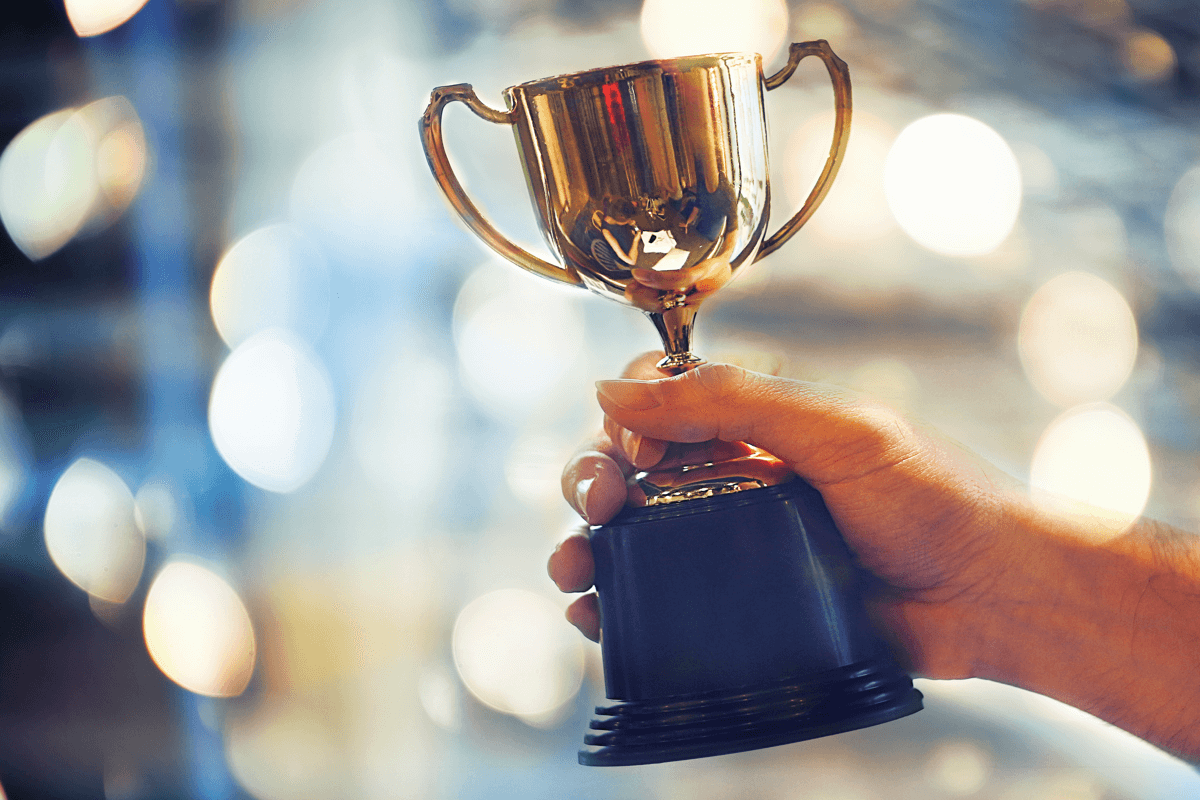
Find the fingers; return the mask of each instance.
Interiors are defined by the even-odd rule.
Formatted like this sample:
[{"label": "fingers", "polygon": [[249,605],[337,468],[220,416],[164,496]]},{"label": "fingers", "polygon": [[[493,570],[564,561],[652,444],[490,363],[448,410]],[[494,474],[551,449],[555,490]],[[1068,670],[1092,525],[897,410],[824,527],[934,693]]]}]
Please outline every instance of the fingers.
[{"label": "fingers", "polygon": [[598,598],[595,593],[590,593],[579,598],[568,607],[566,611],[567,620],[576,627],[589,639],[596,642],[600,642],[600,618]]},{"label": "fingers", "polygon": [[[627,498],[626,478],[637,469],[645,469],[658,463],[667,451],[668,443],[628,431],[605,418],[605,434],[589,441],[571,457],[563,471],[561,482],[564,498],[591,525],[604,524],[619,512]],[[658,378],[664,375],[654,367],[662,353],[647,352],[630,363],[623,373],[626,378]]]},{"label": "fingers", "polygon": [[593,559],[587,534],[577,533],[565,539],[551,555],[547,567],[549,575],[562,592],[581,592],[590,589],[593,584]]},{"label": "fingers", "polygon": [[606,523],[621,510],[627,498],[626,477],[631,468],[627,466],[623,467],[614,456],[597,449],[584,449],[573,456],[566,465],[561,478],[564,497],[588,524],[597,525]]},{"label": "fingers", "polygon": [[639,469],[646,469],[656,465],[663,458],[668,448],[668,443],[662,440],[644,436],[622,427],[607,416],[604,421],[604,430],[611,440],[619,449],[628,462]]},{"label": "fingers", "polygon": [[[561,591],[568,592],[588,591],[593,585],[593,561],[587,534],[579,533],[566,538],[549,558],[548,571],[552,579]],[[566,619],[592,641],[599,641],[600,629],[600,619],[597,595],[593,592],[579,598],[567,608]]]},{"label": "fingers", "polygon": [[[668,447],[667,442],[638,434],[622,427],[606,417],[604,423],[604,431],[632,465],[640,469],[646,469],[656,465],[664,456]],[[661,351],[657,352],[652,351],[641,354],[630,363],[622,373],[623,379],[652,380],[664,377],[664,373],[658,369],[656,365],[663,355]]]},{"label": "fingers", "polygon": [[[605,433],[630,463],[638,469],[663,468],[676,463],[697,463],[703,461],[716,461],[743,455],[744,452],[733,453],[727,448],[718,448],[707,458],[704,453],[694,452],[681,453],[679,448],[671,448],[667,441],[629,430],[607,415],[604,424]],[[750,370],[771,375],[778,375],[784,367],[784,360],[777,354],[762,350],[743,350],[725,355],[724,360]],[[655,366],[662,356],[662,352],[647,352],[634,359],[622,374],[622,379],[645,380],[661,380],[665,375]]]},{"label": "fingers", "polygon": [[725,364],[706,364],[681,375],[665,379],[600,381],[597,385],[599,404],[615,424],[649,437],[679,442],[743,441],[773,453],[811,481],[826,483],[848,480],[863,470],[886,465],[886,460],[900,457],[909,429],[903,419],[879,405],[862,401],[846,390],[759,374]]}]

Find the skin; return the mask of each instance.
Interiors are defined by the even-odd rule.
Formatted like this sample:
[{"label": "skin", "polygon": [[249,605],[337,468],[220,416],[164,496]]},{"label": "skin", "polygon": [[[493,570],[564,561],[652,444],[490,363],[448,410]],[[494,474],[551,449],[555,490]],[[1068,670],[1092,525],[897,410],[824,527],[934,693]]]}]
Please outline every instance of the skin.
[{"label": "skin", "polygon": [[[1189,760],[1200,762],[1200,548],[1197,537],[1149,520],[1118,524],[1099,510],[1034,503],[1027,488],[958,444],[878,402],[840,388],[751,372],[731,365],[709,364],[666,379],[652,367],[658,354],[647,354],[631,364],[622,380],[598,382],[598,400],[605,413],[604,433],[589,441],[570,460],[563,473],[564,496],[590,525],[604,524],[630,499],[625,479],[637,469],[705,460],[742,451],[743,441],[773,453],[820,492],[859,563],[878,579],[868,603],[882,634],[891,641],[899,658],[916,674],[939,679],[978,677],[1009,683],[1074,705]],[[549,559],[549,574],[563,592],[587,592],[567,609],[567,619],[591,639],[599,640],[600,624],[586,532],[568,537]]]}]

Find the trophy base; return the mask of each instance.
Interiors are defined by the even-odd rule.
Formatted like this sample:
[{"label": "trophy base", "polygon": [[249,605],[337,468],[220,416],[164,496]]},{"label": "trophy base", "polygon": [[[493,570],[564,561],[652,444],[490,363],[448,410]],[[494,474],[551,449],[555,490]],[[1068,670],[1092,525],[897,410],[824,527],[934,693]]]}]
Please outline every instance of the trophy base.
[{"label": "trophy base", "polygon": [[764,686],[742,688],[687,697],[675,697],[659,702],[625,702],[595,709],[600,718],[591,721],[592,733],[584,737],[586,748],[579,752],[579,763],[588,766],[628,766],[722,755],[787,744],[873,726],[915,713],[923,707],[921,692],[914,688],[910,677],[885,656],[826,673]]},{"label": "trophy base", "polygon": [[725,754],[810,739],[874,725],[913,713],[922,708],[922,698],[873,627],[863,603],[864,579],[818,492],[797,478],[784,484],[623,511],[609,523],[590,531],[600,609],[606,694],[613,705],[598,708],[578,761],[591,766],[644,764]]}]

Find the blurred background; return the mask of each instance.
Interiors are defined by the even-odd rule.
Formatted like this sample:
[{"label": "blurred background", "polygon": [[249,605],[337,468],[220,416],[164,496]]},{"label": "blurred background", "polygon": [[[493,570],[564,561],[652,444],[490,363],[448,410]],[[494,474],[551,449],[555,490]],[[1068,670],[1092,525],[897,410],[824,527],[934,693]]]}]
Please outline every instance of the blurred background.
[{"label": "blurred background", "polygon": [[[825,37],[852,68],[856,114],[846,162],[828,200],[801,234],[706,305],[698,327],[699,352],[787,358],[789,371],[874,393],[927,420],[1033,485],[1110,507],[1120,526],[1142,513],[1200,531],[1200,13],[1183,0],[790,0],[31,0],[0,11],[0,782],[0,798],[415,799],[638,798],[1103,800],[1200,797],[1200,776],[1184,764],[1078,711],[995,683],[921,681],[928,710],[879,728],[748,754],[649,767],[590,770],[574,762],[592,707],[604,698],[597,651],[561,619],[566,602],[543,575],[549,550],[575,523],[557,488],[562,461],[600,421],[591,385],[658,343],[639,313],[534,278],[499,260],[453,221],[424,164],[415,124],[433,86],[468,81],[495,108],[505,86],[568,71],[677,54],[752,49],[775,71],[787,42]],[[821,65],[808,62],[767,101],[777,221],[799,204],[820,171],[832,132],[832,93]],[[503,231],[543,253],[511,134],[454,106],[446,115],[448,147],[465,184]]]}]

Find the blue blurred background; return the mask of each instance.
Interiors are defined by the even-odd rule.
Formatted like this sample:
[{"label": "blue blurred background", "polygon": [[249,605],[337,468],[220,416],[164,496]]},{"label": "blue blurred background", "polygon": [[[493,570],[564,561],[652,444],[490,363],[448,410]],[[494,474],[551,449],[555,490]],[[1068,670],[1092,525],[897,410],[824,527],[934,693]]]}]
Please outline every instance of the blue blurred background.
[{"label": "blue blurred background", "polygon": [[[590,386],[657,342],[639,314],[519,273],[455,225],[424,164],[415,125],[433,86],[468,81],[495,107],[505,86],[559,73],[655,57],[733,50],[759,51],[773,72],[788,41],[827,38],[852,69],[856,115],[846,163],[829,199],[801,234],[707,305],[698,327],[698,349],[872,392],[941,428],[1032,485],[1109,508],[1117,530],[1142,513],[1200,531],[1200,12],[1181,0],[846,0],[842,3],[771,0],[33,0],[0,11],[0,736],[0,798],[401,799],[653,798],[1102,800],[1200,797],[1200,777],[1184,764],[1078,711],[995,683],[922,681],[927,711],[880,728],[753,753],[650,767],[585,770],[574,755],[603,686],[597,650],[566,624],[543,563],[574,521],[557,488],[561,463],[600,420]],[[819,172],[832,130],[832,94],[821,66],[808,64],[767,100],[777,220],[802,200]],[[535,249],[540,241],[510,133],[455,108],[446,114],[448,146],[465,185],[503,230]]]}]

